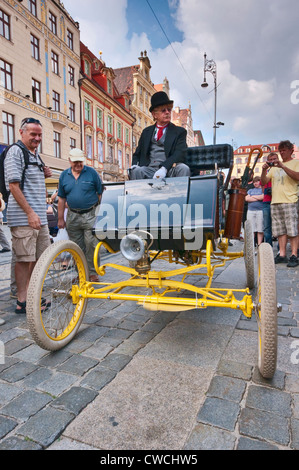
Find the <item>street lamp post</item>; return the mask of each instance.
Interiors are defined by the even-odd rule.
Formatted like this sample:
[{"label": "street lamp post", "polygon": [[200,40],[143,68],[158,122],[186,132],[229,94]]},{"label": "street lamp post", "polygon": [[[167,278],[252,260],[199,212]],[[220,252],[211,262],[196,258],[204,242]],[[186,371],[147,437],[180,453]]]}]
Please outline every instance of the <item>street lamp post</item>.
[{"label": "street lamp post", "polygon": [[217,97],[217,77],[216,64],[214,60],[208,60],[207,57],[206,52],[204,55],[204,79],[202,84],[200,85],[204,88],[209,86],[206,80],[206,72],[210,72],[213,76],[214,80],[214,123],[213,127],[214,131],[213,138],[213,143],[215,146],[216,142],[216,128],[219,128],[220,125],[224,125],[224,123],[219,121],[220,122],[216,122]]}]

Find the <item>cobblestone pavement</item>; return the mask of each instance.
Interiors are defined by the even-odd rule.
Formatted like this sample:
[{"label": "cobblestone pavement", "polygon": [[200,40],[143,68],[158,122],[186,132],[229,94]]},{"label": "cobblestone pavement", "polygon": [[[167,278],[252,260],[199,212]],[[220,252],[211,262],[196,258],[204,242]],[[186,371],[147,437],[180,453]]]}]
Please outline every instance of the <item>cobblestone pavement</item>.
[{"label": "cobblestone pavement", "polygon": [[[246,319],[236,311],[225,309],[192,310],[185,312],[150,312],[130,301],[125,302],[92,300],[88,302],[87,311],[77,337],[63,349],[54,353],[43,350],[34,343],[27,328],[25,317],[14,313],[15,300],[10,299],[9,279],[10,253],[0,254],[0,318],[6,321],[0,328],[0,345],[4,347],[5,357],[0,366],[0,449],[157,449],[195,450],[202,449],[252,450],[263,449],[299,449],[299,321],[298,268],[292,269],[282,265],[276,266],[278,301],[283,305],[278,317],[278,364],[273,380],[262,379],[257,368],[257,328],[255,319]],[[215,285],[244,288],[244,260],[240,259],[229,263],[223,268],[216,270]]]}]

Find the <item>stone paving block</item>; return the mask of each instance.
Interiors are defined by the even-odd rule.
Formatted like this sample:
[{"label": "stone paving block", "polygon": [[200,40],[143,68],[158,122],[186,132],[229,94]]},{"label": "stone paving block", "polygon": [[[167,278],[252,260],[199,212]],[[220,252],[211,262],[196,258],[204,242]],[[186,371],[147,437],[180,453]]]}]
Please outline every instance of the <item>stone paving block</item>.
[{"label": "stone paving block", "polygon": [[220,361],[219,366],[218,364],[217,372],[221,374],[246,380],[250,380],[252,373],[253,368],[250,365],[237,362],[225,361]]},{"label": "stone paving block", "polygon": [[83,330],[79,331],[79,332],[76,338],[81,341],[85,341],[89,343],[93,343],[97,340],[102,336],[106,334],[109,330],[109,328],[107,327],[97,326],[93,325],[93,326],[86,328]]},{"label": "stone paving block", "polygon": [[202,407],[197,416],[197,421],[216,426],[230,431],[234,430],[239,412],[239,405],[231,401],[226,400],[217,398],[209,397],[205,401]]},{"label": "stone paving block", "polygon": [[299,420],[297,419],[292,419],[291,422],[291,447],[294,449],[299,450]]},{"label": "stone paving block", "polygon": [[12,383],[20,381],[22,379],[27,376],[38,368],[39,367],[30,363],[22,362],[18,362],[3,372],[0,377],[1,379]]},{"label": "stone paving block", "polygon": [[132,357],[127,355],[122,354],[110,353],[100,364],[101,366],[115,371],[119,371],[122,369],[131,361]]},{"label": "stone paving block", "polygon": [[31,390],[28,390],[23,393],[14,399],[9,403],[1,409],[1,414],[23,421],[25,421],[31,416],[36,413],[50,402],[52,399],[49,395]]},{"label": "stone paving block", "polygon": [[241,411],[239,422],[239,429],[241,434],[258,439],[263,439],[273,441],[278,444],[284,445],[288,445],[290,439],[288,427],[288,419],[273,413],[263,411],[249,408],[246,408]]},{"label": "stone paving block", "polygon": [[246,451],[253,450],[279,450],[279,447],[276,446],[272,444],[270,444],[264,441],[259,441],[244,437],[240,437],[236,450],[248,450]]},{"label": "stone paving block", "polygon": [[103,359],[108,354],[113,350],[113,346],[112,346],[107,343],[103,342],[99,339],[97,342],[85,350],[82,354],[82,355],[86,356],[91,357],[99,361]]},{"label": "stone paving block", "polygon": [[209,389],[208,388],[207,396],[215,397],[233,401],[239,403],[241,400],[245,391],[246,385],[245,381],[236,378],[221,376],[215,376],[212,380]]},{"label": "stone paving block", "polygon": [[40,390],[50,394],[51,396],[56,397],[62,393],[68,388],[74,384],[78,380],[78,376],[73,375],[62,372],[56,372],[50,379],[38,385],[37,388]]},{"label": "stone paving block", "polygon": [[98,395],[98,393],[92,390],[82,387],[73,387],[67,391],[58,398],[55,399],[51,404],[51,406],[63,409],[72,413],[78,415],[80,411]]},{"label": "stone paving block", "polygon": [[98,364],[98,361],[94,359],[80,355],[75,355],[77,356],[73,356],[57,368],[57,370],[68,372],[72,374],[78,375],[82,376],[85,373],[90,369],[94,367]]},{"label": "stone paving block", "polygon": [[0,415],[0,439],[1,439],[15,428],[18,424],[18,422],[12,419],[5,416]]},{"label": "stone paving block", "polygon": [[279,414],[286,417],[290,417],[292,413],[291,404],[292,406],[291,394],[281,391],[265,387],[252,385],[253,386],[249,386],[248,392],[246,400],[246,406],[249,407],[259,409],[266,411]]},{"label": "stone paving block", "polygon": [[203,424],[198,423],[192,431],[190,436],[188,440],[184,446],[183,450],[233,450],[236,438],[233,434],[227,431],[218,428]]},{"label": "stone paving block", "polygon": [[41,450],[42,448],[43,447],[33,442],[28,440],[24,440],[14,436],[13,436],[3,440],[4,441],[0,443],[0,450],[24,450],[22,451],[29,450]]},{"label": "stone paving block", "polygon": [[43,365],[42,366],[54,368],[63,363],[72,356],[72,354],[64,349],[62,349],[57,351],[48,353],[49,354],[45,356],[39,361],[39,365]]},{"label": "stone paving block", "polygon": [[[294,394],[293,397],[293,414],[294,418],[299,419],[299,394]],[[299,382],[298,385],[299,387]]]},{"label": "stone paving block", "polygon": [[24,378],[23,382],[22,383],[24,387],[30,388],[34,388],[39,384],[51,378],[51,377],[53,373],[52,371],[48,369],[43,367],[38,369],[30,374],[28,377]]},{"label": "stone paving block", "polygon": [[284,389],[285,381],[285,373],[281,371],[276,369],[275,373],[272,379],[265,379],[260,373],[258,367],[255,367],[253,373],[253,382],[258,383],[256,384],[266,385],[270,387],[275,388],[282,390]]},{"label": "stone paving block", "polygon": [[100,390],[113,380],[117,373],[117,371],[113,371],[109,369],[102,367],[97,367],[97,368],[89,372],[80,383],[82,386],[86,386],[98,391]]},{"label": "stone paving block", "polygon": [[41,348],[37,345],[33,344],[25,348],[14,354],[13,358],[14,357],[20,360],[31,363],[36,363],[49,352]]},{"label": "stone paving block", "polygon": [[45,447],[49,446],[63,431],[67,425],[71,422],[74,417],[72,413],[48,406],[36,414],[18,429],[18,435],[24,436],[27,439],[31,439],[35,442]]},{"label": "stone paving block", "polygon": [[0,383],[0,405],[2,406],[8,402],[12,400],[17,396],[22,393],[23,389],[20,387],[16,385],[4,383]]}]

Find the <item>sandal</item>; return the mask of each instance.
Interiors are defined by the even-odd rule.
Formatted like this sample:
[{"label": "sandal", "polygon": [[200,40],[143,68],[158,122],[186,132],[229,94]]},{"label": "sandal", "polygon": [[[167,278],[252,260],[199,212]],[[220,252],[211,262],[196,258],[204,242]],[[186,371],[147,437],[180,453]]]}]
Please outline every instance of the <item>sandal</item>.
[{"label": "sandal", "polygon": [[18,308],[15,309],[15,313],[20,314],[26,314],[26,301],[22,302],[21,302],[17,300],[17,306],[22,307],[18,309]]}]

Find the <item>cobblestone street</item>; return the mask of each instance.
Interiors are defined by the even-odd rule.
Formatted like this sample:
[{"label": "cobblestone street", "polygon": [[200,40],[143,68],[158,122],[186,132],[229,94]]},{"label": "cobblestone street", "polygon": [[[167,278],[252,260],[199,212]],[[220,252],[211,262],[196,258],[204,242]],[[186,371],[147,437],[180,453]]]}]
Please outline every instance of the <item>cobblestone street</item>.
[{"label": "cobblestone street", "polygon": [[[257,369],[257,325],[254,316],[249,321],[238,311],[222,308],[211,308],[177,312],[147,311],[133,302],[90,300],[79,333],[73,341],[60,351],[53,353],[42,349],[34,343],[27,328],[25,316],[14,314],[16,300],[10,298],[10,253],[2,253],[0,257],[0,318],[6,321],[0,328],[0,340],[6,356],[0,365],[0,449],[36,449],[175,450],[220,450],[299,449],[299,323],[298,268],[276,267],[277,297],[282,309],[278,316],[278,359],[277,370],[272,380],[263,379]],[[245,288],[244,259],[237,259],[216,270],[214,286]],[[9,236],[9,229],[4,225],[5,233]],[[241,250],[242,242],[234,242]],[[119,254],[113,261],[122,259]]]}]

